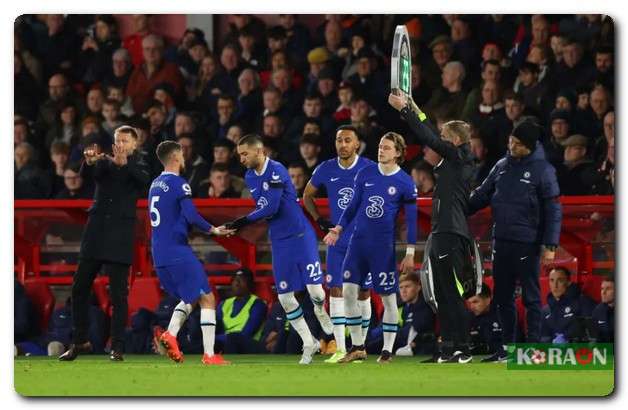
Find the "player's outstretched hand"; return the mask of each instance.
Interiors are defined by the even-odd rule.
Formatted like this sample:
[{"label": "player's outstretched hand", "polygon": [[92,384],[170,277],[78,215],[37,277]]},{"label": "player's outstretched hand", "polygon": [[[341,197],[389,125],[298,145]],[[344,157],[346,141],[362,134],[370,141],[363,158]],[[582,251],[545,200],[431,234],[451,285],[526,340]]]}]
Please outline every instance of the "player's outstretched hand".
[{"label": "player's outstretched hand", "polygon": [[389,95],[388,101],[390,105],[398,111],[400,111],[406,106],[407,102],[407,96],[403,95],[403,94],[396,92],[398,90],[393,90]]},{"label": "player's outstretched hand", "polygon": [[402,261],[401,260],[400,269],[401,273],[406,274],[408,274],[414,271],[414,255],[406,255]]},{"label": "player's outstretched hand", "polygon": [[322,232],[327,233],[335,226],[328,220],[322,217],[319,217],[316,221],[318,225]]},{"label": "player's outstretched hand", "polygon": [[338,240],[340,235],[341,228],[338,226],[331,228],[323,240],[326,245],[330,246],[334,246]]},{"label": "player's outstretched hand", "polygon": [[216,227],[212,227],[210,230],[210,234],[212,234],[218,236],[227,236],[227,237],[232,235],[237,231],[233,229],[228,229],[223,225],[224,226]]}]

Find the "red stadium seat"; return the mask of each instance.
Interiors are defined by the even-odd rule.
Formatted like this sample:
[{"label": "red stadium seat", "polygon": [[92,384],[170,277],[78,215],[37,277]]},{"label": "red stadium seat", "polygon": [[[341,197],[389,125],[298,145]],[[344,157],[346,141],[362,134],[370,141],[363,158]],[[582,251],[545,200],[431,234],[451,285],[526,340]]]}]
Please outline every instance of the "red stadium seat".
[{"label": "red stadium seat", "polygon": [[381,321],[381,320],[383,316],[384,306],[381,298],[372,288],[371,290],[371,295],[372,305],[374,306],[374,310],[372,314],[377,320],[377,321]]},{"label": "red stadium seat", "polygon": [[484,276],[483,279],[484,284],[486,284],[491,290],[492,293],[494,290],[494,281],[492,276]]},{"label": "red stadium seat", "polygon": [[542,276],[539,278],[540,286],[541,305],[546,307],[547,303],[547,297],[550,291],[549,282],[549,276]]},{"label": "red stadium seat", "polygon": [[255,287],[254,294],[260,298],[264,300],[269,308],[277,298],[275,293],[272,289],[271,283],[267,281],[255,281]]},{"label": "red stadium seat", "polygon": [[137,312],[141,307],[152,311],[156,310],[161,299],[161,291],[159,285],[158,278],[154,277],[145,277],[141,278],[136,278],[131,287],[128,298],[129,314],[129,319],[133,313]]},{"label": "red stadium seat", "polygon": [[37,312],[39,321],[39,326],[42,331],[46,331],[48,327],[48,322],[51,316],[55,306],[55,299],[48,285],[44,279],[33,278],[31,279],[26,279],[24,285],[26,294],[33,304]]},{"label": "red stadium seat", "polygon": [[105,313],[109,313],[110,301],[108,287],[109,280],[107,276],[98,276],[93,283],[93,290],[95,294],[99,306]]}]

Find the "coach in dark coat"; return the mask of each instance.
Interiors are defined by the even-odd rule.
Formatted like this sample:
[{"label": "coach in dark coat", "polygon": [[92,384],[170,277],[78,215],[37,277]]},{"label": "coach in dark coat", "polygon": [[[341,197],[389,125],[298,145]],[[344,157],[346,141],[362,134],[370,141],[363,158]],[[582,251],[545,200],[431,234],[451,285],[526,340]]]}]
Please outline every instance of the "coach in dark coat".
[{"label": "coach in dark coat", "polygon": [[84,178],[91,177],[95,181],[96,187],[93,204],[88,211],[89,217],[83,234],[80,251],[78,269],[74,276],[72,290],[73,342],[69,349],[59,359],[65,361],[74,360],[79,353],[91,350],[87,337],[88,325],[88,301],[93,281],[101,269],[110,276],[110,293],[113,309],[111,325],[112,348],[110,360],[121,360],[124,347],[124,332],[128,311],[128,289],[127,278],[132,261],[137,198],[145,192],[149,182],[148,165],[141,160],[136,150],[138,134],[133,127],[124,126],[116,129],[113,155],[106,155],[91,149],[85,150],[85,161],[81,169],[81,174]]},{"label": "coach in dark coat", "polygon": [[543,248],[543,259],[553,259],[559,240],[562,216],[559,198],[559,188],[554,167],[546,160],[543,147],[539,141],[542,130],[530,121],[524,121],[513,130],[509,140],[509,151],[505,157],[498,161],[483,183],[473,191],[469,201],[469,214],[473,213],[491,204],[493,220],[493,270],[495,299],[502,323],[505,343],[513,343],[516,318],[514,298],[516,279],[521,283],[523,300],[527,313],[527,342],[539,342],[541,327],[541,305],[539,277],[541,252]]}]

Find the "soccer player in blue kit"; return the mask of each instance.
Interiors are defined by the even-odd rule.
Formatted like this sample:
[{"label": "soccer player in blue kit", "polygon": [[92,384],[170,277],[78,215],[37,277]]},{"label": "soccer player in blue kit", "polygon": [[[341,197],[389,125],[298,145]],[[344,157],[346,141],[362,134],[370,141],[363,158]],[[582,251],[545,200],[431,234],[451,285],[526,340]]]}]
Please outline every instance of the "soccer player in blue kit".
[{"label": "soccer player in blue kit", "polygon": [[399,267],[404,274],[414,271],[414,257],[417,232],[417,190],[411,177],[400,168],[399,164],[403,163],[406,147],[403,137],[393,132],[387,132],[380,140],[378,152],[378,164],[369,165],[358,172],[355,178],[353,197],[341,216],[338,223],[324,238],[325,243],[330,246],[336,245],[342,231],[353,223],[353,230],[342,269],[343,273],[343,295],[345,303],[347,325],[351,333],[352,348],[338,363],[345,363],[366,358],[366,351],[364,345],[355,345],[356,341],[361,340],[361,317],[358,302],[358,291],[368,274],[372,274],[373,288],[381,297],[385,308],[382,323],[384,342],[382,352],[377,361],[381,363],[389,363],[392,359],[392,350],[398,327],[398,311],[396,297],[398,289],[398,274],[395,261],[395,222],[400,209],[404,208],[407,227],[407,245],[406,254]]},{"label": "soccer player in blue kit", "polygon": [[216,302],[210,288],[206,274],[201,263],[196,257],[188,243],[187,237],[190,226],[195,226],[204,232],[220,236],[234,233],[222,227],[218,228],[211,225],[200,216],[191,200],[192,193],[189,184],[180,175],[185,166],[181,145],[173,141],[164,141],[157,146],[156,155],[164,167],[164,171],[152,182],[149,192],[149,214],[152,230],[151,242],[153,262],[162,287],[170,294],[181,299],[180,303],[176,306],[167,330],[160,336],[160,343],[166,350],[170,358],[176,362],[183,362],[183,355],[178,348],[177,339],[178,331],[198,303],[200,307],[200,321],[204,350],[202,362],[207,365],[219,365],[230,364],[220,355],[214,353],[214,348],[216,317]]},{"label": "soccer player in blue kit", "polygon": [[266,218],[269,225],[273,271],[279,301],[286,313],[287,318],[303,340],[303,354],[299,364],[310,364],[312,357],[320,348],[320,343],[313,337],[303,316],[303,311],[294,295],[294,291],[300,291],[306,288],[314,305],[314,312],[325,334],[331,335],[333,330],[331,321],[324,308],[325,293],[322,287],[323,278],[315,233],[298,202],[296,192],[286,168],[265,155],[261,138],[253,133],[240,138],[237,148],[241,163],[248,169],[245,176],[245,181],[256,203],[256,210],[225,225],[225,229],[237,229]]},{"label": "soccer player in blue kit", "polygon": [[[360,170],[374,162],[357,154],[360,146],[357,129],[349,125],[344,125],[337,128],[335,144],[338,156],[322,163],[315,169],[311,178],[305,189],[303,197],[305,208],[316,222],[325,234],[338,223],[341,215],[353,197],[353,188],[355,176]],[[328,247],[327,254],[327,268],[326,283],[330,290],[330,313],[337,349],[336,353],[324,362],[335,363],[346,355],[345,334],[345,325],[346,321],[344,301],[342,293],[343,282],[342,267],[351,233],[353,229],[352,223],[343,232],[335,246]],[[360,340],[354,342],[355,345],[363,345],[369,327],[371,315],[371,305],[370,294],[371,280],[368,276],[359,292],[358,301],[361,313],[362,334]],[[325,188],[329,200],[330,220],[320,217],[313,199],[321,187]]]}]

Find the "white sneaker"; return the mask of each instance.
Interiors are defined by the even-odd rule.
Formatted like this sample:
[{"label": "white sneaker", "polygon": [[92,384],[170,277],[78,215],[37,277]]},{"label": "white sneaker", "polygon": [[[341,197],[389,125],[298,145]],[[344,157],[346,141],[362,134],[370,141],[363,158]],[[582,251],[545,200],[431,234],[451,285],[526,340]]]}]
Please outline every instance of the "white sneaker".
[{"label": "white sneaker", "polygon": [[306,365],[311,363],[314,355],[319,351],[320,347],[320,342],[316,340],[315,339],[311,345],[304,345],[303,349],[303,353],[301,359],[298,364],[301,364]]},{"label": "white sneaker", "polygon": [[400,347],[395,353],[395,355],[400,356],[413,356],[413,352],[411,346],[407,345],[406,346]]}]

